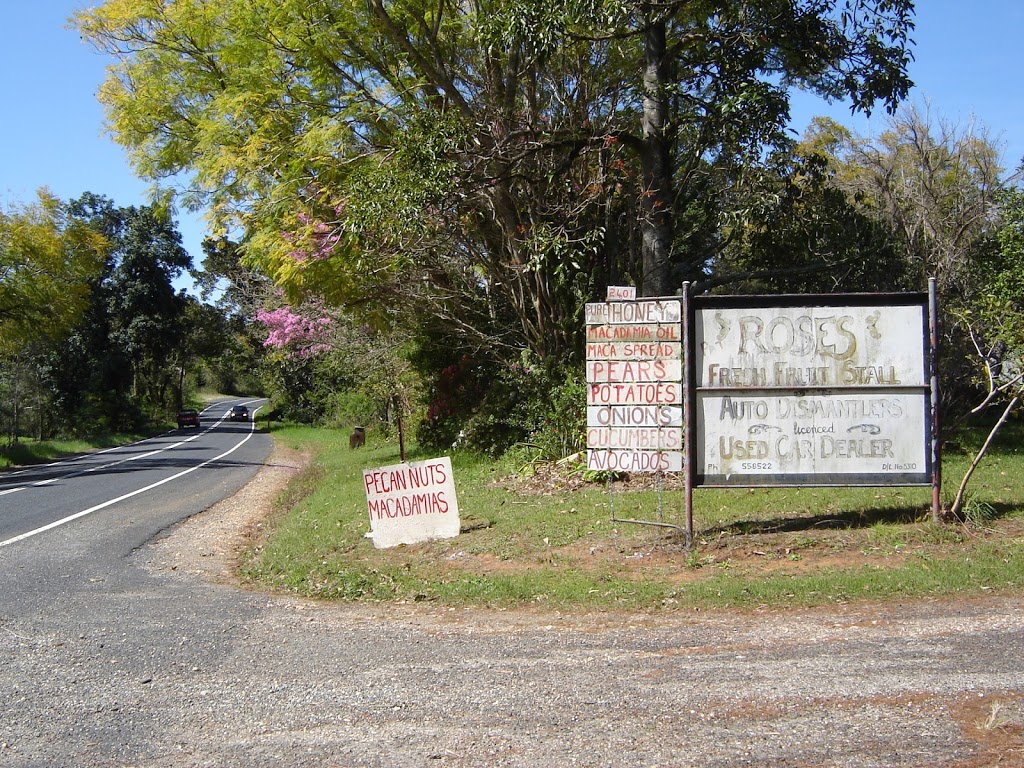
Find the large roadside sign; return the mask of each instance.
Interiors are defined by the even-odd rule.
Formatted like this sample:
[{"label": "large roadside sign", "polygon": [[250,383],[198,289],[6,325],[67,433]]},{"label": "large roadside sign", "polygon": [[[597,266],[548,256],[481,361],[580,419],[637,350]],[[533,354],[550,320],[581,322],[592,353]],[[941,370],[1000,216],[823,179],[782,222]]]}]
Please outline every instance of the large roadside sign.
[{"label": "large roadside sign", "polygon": [[874,295],[866,294],[831,297],[693,297],[695,472],[697,485],[927,485],[932,479],[930,379],[928,351],[928,307],[923,294]]},{"label": "large roadside sign", "polygon": [[[681,472],[683,464],[683,387],[681,318],[682,306],[679,300],[626,300],[586,305],[587,432],[588,464],[589,469],[637,472]],[[609,297],[629,294],[609,292]]]}]

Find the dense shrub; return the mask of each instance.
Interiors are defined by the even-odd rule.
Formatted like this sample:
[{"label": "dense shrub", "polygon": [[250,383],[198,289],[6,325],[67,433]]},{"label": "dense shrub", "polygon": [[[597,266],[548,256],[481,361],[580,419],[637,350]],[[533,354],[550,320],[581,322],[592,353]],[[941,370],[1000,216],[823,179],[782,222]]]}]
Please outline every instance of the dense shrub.
[{"label": "dense shrub", "polygon": [[546,457],[559,458],[582,448],[585,420],[585,385],[581,371],[574,368],[544,367],[525,352],[521,359],[493,372],[467,358],[445,369],[437,379],[426,416],[420,424],[417,436],[419,443],[438,449],[455,447],[497,456],[517,444],[527,444]]}]

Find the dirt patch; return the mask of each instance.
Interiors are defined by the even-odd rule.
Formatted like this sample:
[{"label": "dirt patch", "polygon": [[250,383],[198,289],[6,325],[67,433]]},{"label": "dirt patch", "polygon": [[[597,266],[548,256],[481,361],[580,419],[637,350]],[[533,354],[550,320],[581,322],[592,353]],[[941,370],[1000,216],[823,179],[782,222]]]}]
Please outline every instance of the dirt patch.
[{"label": "dirt patch", "polygon": [[958,768],[987,768],[991,766],[1024,766],[1024,697],[1018,690],[1003,694],[991,694],[971,696],[950,705],[951,711],[966,737],[978,745],[979,754],[968,762],[959,764]]},{"label": "dirt patch", "polygon": [[290,481],[310,464],[310,456],[275,442],[271,456],[251,481],[236,494],[220,502],[208,510],[185,521],[153,545],[160,555],[160,568],[199,575],[218,583],[238,583],[238,566],[243,553],[261,542],[273,521],[276,510],[276,501],[287,488]]}]

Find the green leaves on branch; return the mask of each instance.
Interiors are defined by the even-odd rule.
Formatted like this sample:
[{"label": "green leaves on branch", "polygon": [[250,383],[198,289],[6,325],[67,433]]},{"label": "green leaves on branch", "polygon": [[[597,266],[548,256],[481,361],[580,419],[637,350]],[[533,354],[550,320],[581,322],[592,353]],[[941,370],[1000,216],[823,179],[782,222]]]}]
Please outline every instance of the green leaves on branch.
[{"label": "green leaves on branch", "polygon": [[68,215],[62,203],[45,190],[39,190],[37,202],[0,209],[0,353],[13,352],[37,339],[55,339],[68,332],[88,304],[91,281],[101,270],[107,242],[101,235]]}]

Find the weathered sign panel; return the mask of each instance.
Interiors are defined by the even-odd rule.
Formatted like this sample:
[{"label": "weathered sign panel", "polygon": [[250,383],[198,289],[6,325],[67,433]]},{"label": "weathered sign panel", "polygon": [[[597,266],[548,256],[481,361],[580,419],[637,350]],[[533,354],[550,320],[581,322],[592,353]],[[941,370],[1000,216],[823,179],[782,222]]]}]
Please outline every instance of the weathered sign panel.
[{"label": "weathered sign panel", "polygon": [[853,303],[798,305],[801,296],[758,305],[745,304],[741,297],[694,298],[695,459],[698,484],[751,485],[792,484],[906,485],[929,484],[931,477],[931,420],[927,347],[928,310],[923,299],[914,296],[890,305],[880,299],[861,298]]},{"label": "weathered sign panel", "polygon": [[681,450],[683,446],[682,428],[676,427],[646,427],[642,428],[606,427],[587,427],[587,443],[589,448],[600,449],[652,450]]},{"label": "weathered sign panel", "polygon": [[668,342],[678,342],[682,340],[680,323],[673,323],[665,325],[649,324],[631,324],[608,324],[588,325],[586,332],[586,340],[588,344],[592,342],[627,341],[645,343]]},{"label": "weathered sign panel", "polygon": [[425,461],[405,463],[364,471],[363,475],[371,526],[371,537],[376,548],[386,548],[404,544],[418,543],[434,539],[456,537],[460,531],[459,513],[450,458],[442,457]]},{"label": "weathered sign panel", "polygon": [[602,382],[617,383],[679,382],[682,377],[682,365],[680,359],[643,359],[641,360],[588,360],[586,364],[587,379],[588,383]]},{"label": "weathered sign panel", "polygon": [[698,387],[721,388],[766,388],[923,386],[927,383],[925,359],[927,319],[925,306],[714,307],[701,309],[695,313],[695,332],[699,341],[694,352]]},{"label": "weathered sign panel", "polygon": [[607,301],[615,301],[636,300],[636,286],[607,286]]},{"label": "weathered sign panel", "polygon": [[587,405],[646,405],[683,404],[683,388],[681,382],[659,382],[644,384],[620,383],[590,383],[587,388]]},{"label": "weathered sign panel", "polygon": [[724,394],[707,390],[699,395],[696,417],[698,434],[703,436],[697,443],[697,460],[706,484],[727,484],[756,476],[756,484],[808,483],[826,478],[852,484],[883,479],[893,484],[914,484],[924,482],[928,463],[928,409],[921,395],[903,392],[848,392],[823,395],[778,395],[768,392]]},{"label": "weathered sign panel", "polygon": [[640,342],[627,341],[623,342],[588,342],[586,346],[587,360],[625,360],[682,359],[682,346],[680,342]]},{"label": "weathered sign panel", "polygon": [[649,451],[588,450],[588,469],[644,473],[665,472],[682,472],[682,451]]},{"label": "weathered sign panel", "polygon": [[683,408],[681,321],[681,301],[640,300],[586,305],[587,335],[588,428],[587,432],[588,466],[592,469],[637,472],[680,471],[682,466],[683,430]]},{"label": "weathered sign panel", "polygon": [[681,427],[683,423],[683,410],[681,406],[660,405],[633,406],[587,406],[587,426],[607,427],[616,426],[655,427]]},{"label": "weathered sign panel", "polygon": [[679,323],[681,319],[681,302],[677,300],[641,300],[632,302],[589,303],[585,305],[585,321],[588,325],[597,324],[656,324]]}]

